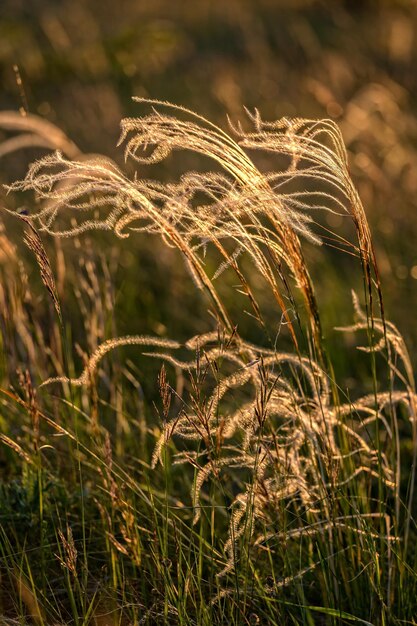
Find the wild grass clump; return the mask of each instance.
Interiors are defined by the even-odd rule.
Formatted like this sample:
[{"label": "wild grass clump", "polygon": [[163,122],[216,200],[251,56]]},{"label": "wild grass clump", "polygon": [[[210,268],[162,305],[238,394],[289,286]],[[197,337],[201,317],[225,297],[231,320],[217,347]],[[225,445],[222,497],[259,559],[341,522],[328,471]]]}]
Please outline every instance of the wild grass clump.
[{"label": "wild grass clump", "polygon": [[[7,466],[23,494],[34,493],[37,563],[27,548],[28,533],[9,514],[3,525],[3,564],[15,605],[3,608],[4,615],[22,616],[27,609],[38,623],[114,623],[150,624],[357,623],[369,624],[412,623],[415,608],[415,522],[416,398],[412,365],[399,331],[385,319],[379,275],[365,212],[351,179],[342,137],[334,122],[296,119],[265,123],[257,112],[248,115],[250,130],[231,126],[231,135],[191,111],[162,102],[138,100],[150,110],[141,117],[121,121],[125,158],[142,168],[130,177],[108,158],[70,153],[74,146],[58,134],[55,141],[71,149],[46,155],[30,165],[26,178],[8,186],[8,194],[35,193],[26,212],[17,216],[26,232],[24,239],[37,264],[55,316],[54,326],[42,328],[28,305],[34,297],[17,249],[1,234],[12,253],[8,263],[2,263],[3,342],[12,355],[4,367],[2,434]],[[182,258],[196,288],[208,296],[207,331],[185,340],[139,334],[117,336],[113,280],[107,257],[94,249],[100,230],[119,239],[156,237]],[[333,233],[334,241],[357,257],[357,268],[363,275],[363,297],[353,294],[356,323],[341,330],[366,336],[362,352],[370,374],[354,398],[338,385],[326,348],[318,306],[302,247],[322,244],[318,210],[334,211],[351,217],[358,239],[350,243]],[[181,150],[195,153],[198,170],[185,172],[179,180],[164,182],[142,178],[143,166],[156,164]],[[158,393],[146,400],[138,370],[158,362]],[[82,332],[69,323],[61,302],[67,283],[76,293],[71,315],[82,323]],[[278,159],[278,170],[265,172],[255,164],[259,150]],[[60,248],[63,238],[75,241],[75,254],[68,260]],[[58,243],[51,261],[41,235],[53,236]],[[134,355],[140,345],[143,358],[135,362],[116,357],[120,349]],[[31,141],[36,145],[38,122],[27,120]],[[242,333],[244,316],[253,323],[248,337]],[[50,596],[52,580],[59,580],[60,590]],[[23,284],[21,294],[11,282]]]}]

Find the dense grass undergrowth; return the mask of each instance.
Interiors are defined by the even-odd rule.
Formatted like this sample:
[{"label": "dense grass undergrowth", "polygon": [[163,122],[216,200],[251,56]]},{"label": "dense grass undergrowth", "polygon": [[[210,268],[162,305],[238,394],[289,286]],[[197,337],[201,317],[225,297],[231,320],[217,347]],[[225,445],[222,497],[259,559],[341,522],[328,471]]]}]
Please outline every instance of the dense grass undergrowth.
[{"label": "dense grass undergrowth", "polygon": [[[417,446],[416,401],[413,368],[400,333],[385,317],[382,290],[367,217],[349,174],[345,148],[337,125],[327,120],[284,119],[266,124],[257,111],[227,133],[191,111],[160,102],[139,101],[143,116],[121,121],[126,160],[138,168],[130,177],[108,158],[84,154],[55,127],[35,117],[1,113],[0,126],[9,134],[2,143],[2,155],[35,146],[49,152],[30,166],[26,178],[9,185],[0,238],[1,365],[0,618],[4,623],[69,624],[416,624],[415,465]],[[353,292],[352,325],[340,328],[357,375],[351,390],[339,385],[331,347],[326,342],[304,249],[326,243],[352,257],[354,273],[347,292],[362,279],[362,293]],[[144,179],[145,167],[170,158],[181,159],[184,152],[194,154],[194,167],[177,180]],[[333,211],[352,223],[352,238],[329,232],[319,221],[322,211]],[[130,334],[118,334],[122,319]]]}]

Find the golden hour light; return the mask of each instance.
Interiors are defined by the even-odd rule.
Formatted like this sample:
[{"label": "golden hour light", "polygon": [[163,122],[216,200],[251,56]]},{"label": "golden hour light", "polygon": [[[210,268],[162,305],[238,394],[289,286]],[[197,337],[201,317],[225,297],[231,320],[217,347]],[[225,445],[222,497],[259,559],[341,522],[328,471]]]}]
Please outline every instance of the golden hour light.
[{"label": "golden hour light", "polygon": [[417,459],[416,326],[417,288],[417,3],[413,0],[247,0],[176,2],[165,0],[32,0],[1,0],[0,25],[0,624],[28,626],[230,626],[338,625],[397,626],[416,623]]}]

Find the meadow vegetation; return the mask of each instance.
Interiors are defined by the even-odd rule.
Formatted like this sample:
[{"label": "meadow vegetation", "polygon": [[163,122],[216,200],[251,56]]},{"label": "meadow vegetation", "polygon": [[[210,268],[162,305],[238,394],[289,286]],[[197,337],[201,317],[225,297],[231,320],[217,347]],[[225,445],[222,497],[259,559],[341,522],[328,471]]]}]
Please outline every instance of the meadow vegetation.
[{"label": "meadow vegetation", "polygon": [[[416,399],[413,366],[400,332],[385,316],[383,291],[368,219],[351,177],[343,138],[335,121],[289,118],[265,122],[258,111],[247,111],[246,119],[223,129],[190,110],[164,102],[136,98],[137,115],[121,121],[120,150],[124,150],[125,168],[107,156],[84,154],[61,130],[31,114],[0,113],[0,125],[5,134],[0,153],[14,154],[31,145],[47,152],[31,164],[23,178],[7,185],[0,236],[1,386],[1,463],[0,612],[4,623],[70,624],[414,624],[417,606],[415,461],[417,452]],[[337,344],[354,366],[354,385],[340,384],[308,263],[311,254],[323,254],[322,272],[331,267],[330,247],[351,260],[352,282],[343,286],[352,303],[351,324],[337,328],[347,341]],[[341,233],[329,227],[328,214],[350,223]],[[154,165],[166,160],[168,164],[158,179]],[[142,261],[132,270],[128,260],[133,253]]]}]

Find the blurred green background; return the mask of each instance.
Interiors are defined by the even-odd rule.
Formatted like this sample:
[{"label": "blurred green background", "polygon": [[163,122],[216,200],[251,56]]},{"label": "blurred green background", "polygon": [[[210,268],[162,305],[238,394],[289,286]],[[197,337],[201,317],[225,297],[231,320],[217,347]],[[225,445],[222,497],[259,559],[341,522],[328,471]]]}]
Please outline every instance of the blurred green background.
[{"label": "blurred green background", "polygon": [[[372,227],[383,283],[387,317],[398,325],[413,352],[417,349],[417,243],[417,1],[354,0],[321,2],[312,0],[265,0],[191,1],[155,0],[2,0],[0,11],[0,42],[1,110],[23,107],[48,119],[64,130],[85,152],[104,153],[123,163],[123,152],[116,148],[120,118],[140,113],[131,96],[145,96],[187,105],[226,128],[228,115],[235,121],[245,119],[244,106],[258,108],[265,120],[284,116],[331,117],[339,124],[348,147],[352,176],[358,187]],[[202,328],[195,319],[205,308],[183,283],[183,273],[169,250],[151,249],[130,240],[118,262],[124,276],[118,287],[123,296],[118,318],[122,329],[140,331],[187,335]],[[318,294],[326,335],[333,335],[332,326],[351,322],[350,286],[361,289],[361,276],[349,256],[328,248],[305,248]],[[35,155],[29,151],[24,158],[13,156],[1,162],[0,176],[2,183],[22,174]],[[351,232],[340,217],[326,213],[319,221],[343,235]],[[177,173],[176,155],[162,167]],[[16,82],[15,64],[20,69],[25,97]],[[177,325],[168,327],[174,314]],[[173,271],[167,279],[167,263]]]}]

